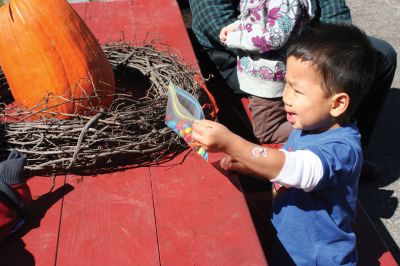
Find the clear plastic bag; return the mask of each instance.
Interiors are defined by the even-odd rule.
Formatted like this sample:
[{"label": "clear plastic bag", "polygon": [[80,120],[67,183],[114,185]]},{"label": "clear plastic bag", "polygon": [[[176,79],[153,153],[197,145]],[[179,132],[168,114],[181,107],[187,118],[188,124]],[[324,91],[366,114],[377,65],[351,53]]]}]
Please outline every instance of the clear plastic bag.
[{"label": "clear plastic bag", "polygon": [[185,140],[185,142],[199,154],[203,159],[208,160],[208,153],[202,148],[200,144],[192,140],[192,126],[194,121],[204,119],[204,114],[200,104],[191,94],[178,87],[171,83],[170,82],[168,90],[168,98],[165,121],[166,125],[170,128],[177,134]]}]

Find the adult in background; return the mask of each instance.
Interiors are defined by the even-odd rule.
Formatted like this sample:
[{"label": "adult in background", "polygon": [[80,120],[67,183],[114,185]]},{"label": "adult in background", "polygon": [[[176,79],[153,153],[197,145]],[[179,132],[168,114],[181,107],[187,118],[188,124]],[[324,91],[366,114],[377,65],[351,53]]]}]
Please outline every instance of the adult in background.
[{"label": "adult in background", "polygon": [[234,93],[246,95],[245,93],[239,89],[239,85],[236,72],[236,55],[233,51],[228,49],[220,42],[219,35],[222,28],[229,24],[233,23],[239,15],[239,11],[237,8],[239,1],[231,0],[189,0],[190,9],[192,14],[192,30],[197,40],[203,51],[216,67],[220,75]]},{"label": "adult in background", "polygon": [[[236,55],[231,51],[227,49],[220,43],[219,34],[222,27],[235,21],[238,15],[237,5],[239,1],[235,0],[189,0],[190,7],[192,15],[192,29],[199,43],[207,54],[209,58],[215,65],[222,79],[224,79],[230,90],[237,94],[243,94],[239,87],[236,71]],[[397,64],[397,54],[393,47],[386,41],[370,36],[368,36],[376,52],[377,64],[375,76],[371,88],[356,111],[355,115],[362,138],[362,143],[364,147],[368,144],[380,113],[387,96],[393,80]],[[317,12],[312,23],[352,23],[351,14],[350,10],[346,4],[345,0],[315,0],[317,3]],[[371,179],[378,176],[379,167],[371,162],[365,161],[363,168],[363,179]]]},{"label": "adult in background", "polygon": [[283,143],[287,141],[289,135],[292,130],[292,126],[286,118],[286,114],[282,98],[285,85],[286,59],[287,45],[300,34],[310,23],[315,13],[315,3],[310,0],[240,0],[240,16],[236,21],[223,27],[219,36],[221,42],[229,48],[235,49],[237,56],[237,76],[241,90],[250,94],[248,106],[252,117],[253,131],[259,143]]}]

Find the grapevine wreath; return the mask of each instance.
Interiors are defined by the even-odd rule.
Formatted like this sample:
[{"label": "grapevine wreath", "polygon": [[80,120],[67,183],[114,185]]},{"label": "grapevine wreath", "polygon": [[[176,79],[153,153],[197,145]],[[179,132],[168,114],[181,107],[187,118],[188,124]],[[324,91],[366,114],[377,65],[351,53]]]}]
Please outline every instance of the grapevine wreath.
[{"label": "grapevine wreath", "polygon": [[[182,63],[180,59],[168,52],[159,52],[152,43],[139,46],[133,46],[124,42],[105,44],[102,49],[113,69],[117,85],[115,92],[106,96],[114,98],[111,105],[105,108],[100,105],[90,105],[85,97],[75,98],[68,98],[50,93],[42,99],[41,103],[27,110],[11,104],[6,104],[8,100],[4,93],[8,88],[8,83],[0,69],[0,83],[2,94],[0,111],[0,153],[4,158],[13,148],[27,155],[25,170],[33,175],[38,172],[51,173],[80,172],[97,173],[103,170],[113,170],[126,166],[133,167],[157,163],[171,158],[176,152],[180,152],[187,147],[172,130],[165,126],[166,91],[170,82],[184,89],[199,99],[209,119],[215,116],[216,106],[203,84],[201,76],[193,69]],[[83,114],[76,111],[68,113],[52,108],[51,104],[58,104],[71,101],[75,102],[76,110],[84,107],[87,111]],[[86,97],[101,97],[101,92],[94,95]],[[59,119],[60,116],[68,119]]]}]

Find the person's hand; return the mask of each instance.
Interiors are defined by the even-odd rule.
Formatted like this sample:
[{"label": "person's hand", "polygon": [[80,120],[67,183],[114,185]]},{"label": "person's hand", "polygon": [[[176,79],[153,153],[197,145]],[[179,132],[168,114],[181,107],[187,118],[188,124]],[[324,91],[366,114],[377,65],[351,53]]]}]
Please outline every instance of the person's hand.
[{"label": "person's hand", "polygon": [[220,42],[225,45],[226,45],[227,39],[228,34],[231,32],[232,32],[236,31],[236,27],[232,25],[228,25],[228,26],[223,27],[220,32],[219,39],[220,37]]},{"label": "person's hand", "polygon": [[228,129],[223,125],[219,123],[208,120],[201,120],[193,122],[193,126],[192,139],[197,142],[200,143],[203,149],[210,152],[214,152],[225,151],[227,147],[233,140],[235,135]]},{"label": "person's hand", "polygon": [[231,156],[227,155],[220,161],[221,168],[227,171],[232,171],[240,173],[246,175],[252,176],[256,176],[257,175],[246,166],[242,163],[232,158]]}]

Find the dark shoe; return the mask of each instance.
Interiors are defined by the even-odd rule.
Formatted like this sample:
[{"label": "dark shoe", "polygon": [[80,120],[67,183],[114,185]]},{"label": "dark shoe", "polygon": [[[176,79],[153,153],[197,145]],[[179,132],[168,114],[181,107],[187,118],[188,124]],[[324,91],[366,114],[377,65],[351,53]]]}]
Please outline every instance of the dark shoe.
[{"label": "dark shoe", "polygon": [[363,183],[371,182],[375,182],[378,178],[380,173],[380,169],[379,165],[371,161],[365,160],[364,161],[362,167],[361,173],[359,181]]}]

